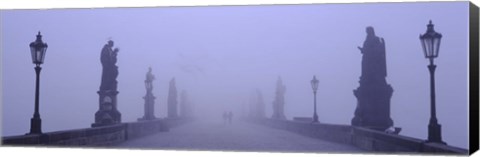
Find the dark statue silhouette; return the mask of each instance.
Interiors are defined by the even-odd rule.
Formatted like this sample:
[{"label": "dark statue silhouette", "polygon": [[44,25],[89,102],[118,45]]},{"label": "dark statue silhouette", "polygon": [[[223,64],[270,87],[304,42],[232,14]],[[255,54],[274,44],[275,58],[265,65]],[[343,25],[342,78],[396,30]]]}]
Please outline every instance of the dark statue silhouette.
[{"label": "dark statue silhouette", "polygon": [[148,120],[152,120],[156,119],[155,115],[154,114],[154,101],[156,97],[152,95],[154,94],[152,93],[153,87],[153,83],[152,83],[155,78],[155,77],[152,73],[152,69],[150,66],[149,69],[146,75],[146,78],[144,82],[145,84],[146,91],[146,95],[143,97],[145,102],[144,105],[144,115],[143,117],[138,119],[139,121]]},{"label": "dark statue silhouette", "polygon": [[117,83],[116,79],[118,75],[118,67],[115,65],[117,61],[117,54],[119,50],[118,48],[112,49],[114,45],[114,42],[110,40],[103,48],[101,54],[101,61],[103,69],[102,72],[102,79],[100,87],[100,90],[117,90]]},{"label": "dark statue silhouette", "polygon": [[113,49],[114,43],[112,40],[109,40],[107,44],[102,48],[100,60],[103,68],[102,73],[100,89],[97,93],[99,94],[99,110],[95,114],[95,123],[92,124],[92,127],[102,126],[116,124],[121,122],[121,115],[117,109],[117,93],[118,95],[117,86],[117,81],[116,79],[118,75],[118,68],[116,65],[117,60],[117,56],[119,49],[117,48]]},{"label": "dark statue silhouette", "polygon": [[376,36],[373,27],[367,27],[366,30],[367,36],[362,47],[358,47],[362,54],[361,73],[360,86],[353,92],[357,99],[357,107],[354,114],[354,118],[352,120],[352,125],[357,126],[365,127],[377,130],[384,131],[393,126],[393,122],[390,116],[390,100],[394,89],[388,84],[385,79],[387,75],[386,64],[386,56],[385,43],[384,39]]},{"label": "dark statue silhouette", "polygon": [[153,89],[153,85],[152,83],[155,78],[155,77],[152,73],[152,69],[150,66],[149,69],[146,75],[145,85],[146,87],[147,93],[151,92],[149,93],[151,93]]},{"label": "dark statue silhouette", "polygon": [[363,47],[358,47],[363,55],[362,58],[362,73],[361,77],[365,77],[365,80],[372,81],[384,81],[387,74],[386,67],[385,44],[384,39],[376,36],[373,27],[367,27],[366,31],[367,35],[366,39],[364,42]]}]

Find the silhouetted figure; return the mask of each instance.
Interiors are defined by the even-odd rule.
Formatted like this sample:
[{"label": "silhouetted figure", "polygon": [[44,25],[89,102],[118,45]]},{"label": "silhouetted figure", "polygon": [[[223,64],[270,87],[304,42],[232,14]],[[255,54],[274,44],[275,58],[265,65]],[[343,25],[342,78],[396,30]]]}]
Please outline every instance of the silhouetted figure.
[{"label": "silhouetted figure", "polygon": [[393,121],[390,117],[390,99],[394,90],[386,81],[387,72],[386,67],[386,55],[385,42],[382,38],[376,37],[373,27],[367,27],[366,30],[367,36],[362,48],[358,47],[362,54],[361,72],[360,85],[357,89],[353,91],[357,99],[357,107],[354,114],[354,117],[351,122],[353,126],[360,126],[383,131],[393,125]]},{"label": "silhouetted figure", "polygon": [[117,86],[117,81],[116,79],[118,75],[118,68],[116,65],[117,60],[117,56],[119,49],[117,48],[113,49],[114,43],[112,40],[109,40],[107,44],[105,44],[101,51],[101,55],[100,60],[103,68],[102,73],[100,89],[97,93],[99,94],[99,110],[95,114],[95,123],[92,124],[92,127],[102,126],[114,124],[121,122],[121,115],[117,108],[117,93],[118,95]]}]

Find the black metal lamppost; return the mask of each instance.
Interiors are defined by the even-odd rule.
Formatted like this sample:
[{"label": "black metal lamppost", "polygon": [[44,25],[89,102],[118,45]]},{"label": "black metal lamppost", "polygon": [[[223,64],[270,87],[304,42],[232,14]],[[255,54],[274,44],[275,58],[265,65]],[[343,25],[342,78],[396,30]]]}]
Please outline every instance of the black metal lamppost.
[{"label": "black metal lamppost", "polygon": [[434,27],[431,20],[427,26],[427,30],[425,34],[420,35],[420,39],[424,53],[425,57],[428,58],[430,63],[428,67],[430,74],[430,89],[431,97],[430,95],[431,103],[430,109],[431,111],[430,119],[428,127],[428,138],[427,142],[444,143],[441,138],[441,126],[438,122],[436,116],[435,90],[435,81],[434,74],[436,67],[434,64],[434,58],[438,57],[440,44],[442,36],[440,33],[435,32]]},{"label": "black metal lamppost", "polygon": [[311,81],[311,85],[313,90],[314,96],[314,111],[313,120],[312,122],[316,123],[320,122],[318,120],[318,116],[316,110],[317,112],[316,105],[316,94],[318,87],[319,82],[316,78],[316,77],[315,75]]},{"label": "black metal lamppost", "polygon": [[40,65],[43,63],[46,52],[48,45],[42,41],[42,36],[39,31],[37,37],[36,35],[36,39],[34,42],[30,43],[30,47],[32,59],[32,62],[37,66],[34,68],[36,72],[36,80],[35,101],[35,109],[33,117],[31,120],[31,126],[29,135],[30,134],[40,134],[42,133],[41,128],[41,120],[39,112],[39,77],[41,69]]}]

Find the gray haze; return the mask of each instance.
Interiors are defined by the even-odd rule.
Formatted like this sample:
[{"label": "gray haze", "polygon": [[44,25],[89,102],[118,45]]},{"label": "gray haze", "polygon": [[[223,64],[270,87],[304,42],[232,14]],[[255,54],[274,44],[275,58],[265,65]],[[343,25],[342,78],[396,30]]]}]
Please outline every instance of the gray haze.
[{"label": "gray haze", "polygon": [[248,104],[250,96],[255,89],[259,89],[263,95],[267,116],[271,117],[277,77],[281,76],[287,90],[285,94],[285,113],[288,119],[299,116],[313,116],[313,93],[309,82],[315,74],[320,81],[317,96],[319,122],[337,124],[349,124],[356,106],[356,99],[352,91],[359,86],[361,54],[356,46],[361,46],[366,36],[365,27],[374,26],[376,35],[385,39],[387,55],[387,81],[394,89],[391,101],[391,116],[396,127],[402,127],[402,135],[426,139],[429,116],[429,74],[427,68],[428,60],[424,58],[418,37],[425,32],[428,20],[432,20],[437,31],[443,34],[439,57],[435,61],[436,65],[437,117],[441,125],[444,141],[451,145],[468,148],[468,2],[438,2],[431,3],[324,4],[318,5],[231,6],[93,9],[11,10],[2,10],[0,16],[2,67],[3,76],[2,131],[4,136],[24,134],[28,132],[34,107],[35,74],[28,46],[40,29],[44,40],[49,46],[41,74],[40,97],[40,111],[43,132],[89,127],[94,121],[94,114],[98,109],[98,93],[101,74],[100,53],[102,46],[111,38],[120,49],[117,63],[119,67],[118,86],[118,109],[122,114],[122,122],[135,121],[143,115],[144,78],[150,65],[154,73],[155,116],[166,117],[166,111],[169,79],[175,77],[178,91],[187,90],[197,118],[220,118],[223,111],[232,109],[236,115],[241,115]]}]

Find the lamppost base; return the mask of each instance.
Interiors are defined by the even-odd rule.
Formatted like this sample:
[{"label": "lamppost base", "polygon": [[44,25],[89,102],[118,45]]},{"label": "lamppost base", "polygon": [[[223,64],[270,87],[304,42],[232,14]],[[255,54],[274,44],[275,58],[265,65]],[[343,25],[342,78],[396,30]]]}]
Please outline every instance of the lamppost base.
[{"label": "lamppost base", "polygon": [[441,126],[440,124],[432,123],[434,124],[429,124],[428,129],[428,140],[425,142],[429,143],[433,143],[446,144],[443,140],[442,142],[441,133]]},{"label": "lamppost base", "polygon": [[42,134],[41,127],[41,119],[38,117],[35,117],[31,118],[31,124],[30,133],[27,134]]},{"label": "lamppost base", "polygon": [[440,144],[447,145],[447,143],[443,141],[434,141],[426,140],[425,143],[435,143]]},{"label": "lamppost base", "polygon": [[315,114],[313,117],[313,119],[312,123],[319,123],[318,116]]}]

